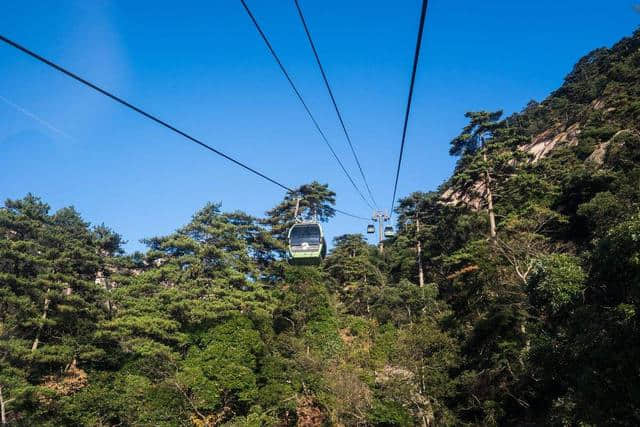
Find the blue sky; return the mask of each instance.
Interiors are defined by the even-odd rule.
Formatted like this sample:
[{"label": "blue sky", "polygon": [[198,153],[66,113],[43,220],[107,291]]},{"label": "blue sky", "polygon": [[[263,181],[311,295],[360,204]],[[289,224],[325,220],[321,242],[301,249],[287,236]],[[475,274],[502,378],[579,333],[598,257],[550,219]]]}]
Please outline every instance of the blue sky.
[{"label": "blue sky", "polygon": [[[314,180],[329,184],[337,193],[337,207],[364,216],[371,213],[344,177],[280,73],[238,1],[219,0],[198,2],[140,1],[3,1],[0,5],[0,32],[233,156],[293,187]],[[140,238],[169,233],[189,221],[191,215],[208,201],[221,201],[225,210],[242,210],[260,216],[284,197],[279,188],[244,171],[7,46],[0,45],[0,198],[19,198],[32,191],[56,209],[73,204],[89,222],[107,224],[128,239],[127,250],[143,249]],[[609,46],[638,27],[640,15],[633,10],[633,0],[448,1],[431,0],[398,194],[435,189],[450,174],[455,160],[448,156],[448,144],[465,123],[463,112],[478,109],[503,109],[508,113],[519,110],[531,99],[541,100],[560,84],[578,58],[597,47]],[[420,1],[300,0],[359,157],[379,205],[388,209],[391,199]],[[343,161],[359,183],[359,175],[333,111],[294,8],[293,1],[247,0]],[[326,227],[328,236],[364,231],[364,222],[338,215]]]}]

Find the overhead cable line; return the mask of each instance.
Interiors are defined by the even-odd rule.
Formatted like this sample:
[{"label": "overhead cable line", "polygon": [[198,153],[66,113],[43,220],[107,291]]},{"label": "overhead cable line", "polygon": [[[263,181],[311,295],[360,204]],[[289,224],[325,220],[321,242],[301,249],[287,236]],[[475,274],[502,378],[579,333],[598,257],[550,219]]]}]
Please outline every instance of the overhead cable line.
[{"label": "overhead cable line", "polygon": [[155,122],[205,148],[243,168],[284,189],[289,191],[293,191],[288,187],[272,178],[222,152],[199,140],[183,131],[147,112],[135,106],[121,98],[103,89],[81,77],[47,59],[19,44],[1,35],[0,40],[18,49],[32,57],[59,71],[121,104]]},{"label": "overhead cable line", "polygon": [[358,157],[354,148],[349,134],[347,130],[341,113],[336,101],[323,66],[320,59],[305,19],[299,4],[298,0],[295,0],[295,4],[304,28],[307,38],[309,42],[323,79],[338,118],[352,154],[355,160],[370,198],[377,207],[377,204],[371,190]]},{"label": "overhead cable line", "polygon": [[349,213],[338,209],[334,208],[334,212],[335,211],[341,214],[366,221],[368,221],[371,219],[360,216]]},{"label": "overhead cable line", "polygon": [[415,80],[421,47],[428,0],[423,0],[422,5],[419,25],[416,45],[414,55],[409,91],[405,113],[400,150],[397,166],[390,214],[393,214],[399,175],[402,161],[407,129],[413,94]]},{"label": "overhead cable line", "polygon": [[[226,159],[252,173],[272,183],[285,190],[293,193],[295,191],[291,188],[249,166],[218,150],[149,113],[117,96],[108,91],[103,89],[96,85],[55,63],[19,44],[1,35],[0,40],[1,41],[19,50],[47,65],[83,84],[153,121],[174,132]],[[345,215],[360,219],[366,220],[366,218],[360,217],[341,210],[335,209],[335,211]]]},{"label": "overhead cable line", "polygon": [[244,0],[240,0],[244,8],[261,37],[265,43],[270,53],[274,59],[302,105],[313,124],[323,140],[330,150],[333,156],[352,185],[366,204],[373,210],[373,207],[366,198],[349,173],[335,151],[307,104],[279,57],[272,46],[266,35],[258,23],[257,20]]}]

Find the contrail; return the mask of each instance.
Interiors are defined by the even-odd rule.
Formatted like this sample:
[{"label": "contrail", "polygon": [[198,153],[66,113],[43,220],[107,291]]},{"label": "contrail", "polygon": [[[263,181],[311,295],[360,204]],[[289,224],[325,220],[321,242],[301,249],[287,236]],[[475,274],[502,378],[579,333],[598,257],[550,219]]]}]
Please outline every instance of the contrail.
[{"label": "contrail", "polygon": [[75,141],[75,138],[74,138],[65,132],[59,129],[50,123],[31,112],[25,108],[19,105],[14,103],[6,98],[0,94],[0,99],[8,105],[44,126],[48,129],[70,140]]}]

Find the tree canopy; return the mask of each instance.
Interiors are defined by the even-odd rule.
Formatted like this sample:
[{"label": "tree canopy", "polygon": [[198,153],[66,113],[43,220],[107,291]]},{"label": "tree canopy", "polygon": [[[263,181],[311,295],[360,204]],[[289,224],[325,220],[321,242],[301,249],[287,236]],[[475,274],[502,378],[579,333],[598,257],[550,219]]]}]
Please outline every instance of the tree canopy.
[{"label": "tree canopy", "polygon": [[542,102],[531,102],[520,112],[504,118],[501,112],[467,112],[468,123],[449,145],[458,162],[453,175],[437,191],[417,191],[400,199],[396,208],[397,234],[387,240],[382,254],[360,234],[337,235],[322,266],[288,266],[284,252],[287,229],[295,222],[295,205],[301,218],[328,222],[334,215],[335,193],[324,183],[303,184],[259,219],[242,212],[225,212],[220,203],[205,203],[185,225],[170,234],[146,238],[147,251],[126,255],[122,236],[104,224],[92,226],[71,206],[54,211],[36,195],[6,200],[0,211],[0,409],[3,425],[207,426],[612,425],[640,425],[640,391],[638,379],[640,289],[640,35],[639,31],[608,49],[598,49],[579,61],[560,88]]}]

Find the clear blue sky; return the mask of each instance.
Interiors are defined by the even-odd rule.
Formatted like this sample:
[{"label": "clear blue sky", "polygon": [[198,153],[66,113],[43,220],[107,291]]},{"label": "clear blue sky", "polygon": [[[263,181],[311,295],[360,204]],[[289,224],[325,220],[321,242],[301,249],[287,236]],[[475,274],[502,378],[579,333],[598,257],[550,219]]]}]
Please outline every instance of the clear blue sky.
[{"label": "clear blue sky", "polygon": [[[3,0],[0,5],[0,33],[23,44],[291,186],[315,180],[329,184],[337,193],[338,207],[367,217],[371,214],[344,177],[294,97],[238,1],[219,0],[196,2],[152,1],[54,1]],[[73,204],[90,223],[110,225],[128,240],[127,250],[143,249],[140,238],[169,233],[189,221],[191,215],[208,201],[221,201],[225,210],[242,210],[258,216],[282,199],[282,190],[236,167],[7,46],[0,45],[0,198],[18,198],[33,191],[56,209]],[[632,9],[634,0],[430,1],[425,36],[398,195],[435,189],[450,174],[455,160],[447,156],[448,144],[464,124],[465,110],[503,108],[507,113],[520,110],[530,99],[541,100],[560,84],[577,59],[596,47],[609,46],[638,27],[640,15]],[[378,204],[390,205],[420,1],[301,0],[302,6]],[[247,0],[355,179],[359,178],[291,1]],[[339,215],[326,226],[328,236],[365,231],[363,222]]]}]

